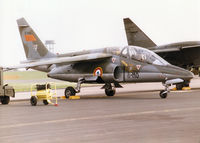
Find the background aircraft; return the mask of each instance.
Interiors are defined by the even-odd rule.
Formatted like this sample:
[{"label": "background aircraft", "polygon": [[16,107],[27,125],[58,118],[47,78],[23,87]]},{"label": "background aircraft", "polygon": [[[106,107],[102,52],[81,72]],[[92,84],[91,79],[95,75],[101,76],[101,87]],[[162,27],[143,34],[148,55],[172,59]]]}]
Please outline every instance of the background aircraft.
[{"label": "background aircraft", "polygon": [[168,87],[172,84],[180,83],[187,80],[188,81],[193,78],[193,74],[191,72],[181,68],[174,66],[170,64],[153,52],[147,49],[135,46],[128,46],[121,49],[117,47],[97,49],[58,55],[54,54],[47,50],[44,45],[33,30],[23,18],[17,20],[19,30],[25,52],[27,60],[23,62],[20,66],[10,67],[13,68],[30,68],[45,72],[47,72],[48,77],[73,82],[77,82],[77,86],[75,89],[72,87],[67,87],[65,90],[65,95],[67,99],[70,96],[74,96],[78,92],[80,92],[81,84],[84,83],[101,83],[106,84],[101,88],[105,89],[106,96],[113,96],[115,93],[115,88],[121,88],[120,83],[129,82],[162,82],[166,89],[160,92],[160,98],[166,98],[169,91]]},{"label": "background aircraft", "polygon": [[[141,29],[132,21],[128,18],[124,18],[124,23],[128,44],[128,45],[139,46],[146,48],[153,51],[159,55],[167,61],[172,64],[186,69],[191,71],[195,74],[199,74],[200,76],[200,68],[199,70],[200,64],[200,41],[191,41],[174,43],[165,45],[157,46]],[[180,83],[176,86],[179,90],[185,87],[189,86],[189,81],[185,81],[182,83]]]}]

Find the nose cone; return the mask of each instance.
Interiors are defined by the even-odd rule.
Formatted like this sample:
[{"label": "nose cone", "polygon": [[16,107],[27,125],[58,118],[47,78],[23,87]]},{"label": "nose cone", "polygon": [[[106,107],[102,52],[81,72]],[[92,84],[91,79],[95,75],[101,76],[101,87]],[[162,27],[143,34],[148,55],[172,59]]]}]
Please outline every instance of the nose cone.
[{"label": "nose cone", "polygon": [[169,66],[168,67],[166,72],[169,72],[172,77],[170,78],[180,78],[184,80],[189,80],[193,78],[194,76],[195,75],[191,72],[187,70],[176,66],[171,65]]},{"label": "nose cone", "polygon": [[191,80],[189,79],[192,79],[194,76],[195,75],[191,72],[187,70],[185,70],[185,75],[184,73],[185,79]]}]

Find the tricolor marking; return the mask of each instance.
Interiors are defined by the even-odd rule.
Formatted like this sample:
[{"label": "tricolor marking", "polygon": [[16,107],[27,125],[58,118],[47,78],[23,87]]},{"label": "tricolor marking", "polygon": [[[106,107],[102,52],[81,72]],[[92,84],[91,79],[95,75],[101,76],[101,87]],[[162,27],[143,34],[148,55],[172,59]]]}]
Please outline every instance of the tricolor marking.
[{"label": "tricolor marking", "polygon": [[94,76],[102,76],[103,75],[103,71],[101,67],[97,67],[97,69],[96,67],[93,73]]}]

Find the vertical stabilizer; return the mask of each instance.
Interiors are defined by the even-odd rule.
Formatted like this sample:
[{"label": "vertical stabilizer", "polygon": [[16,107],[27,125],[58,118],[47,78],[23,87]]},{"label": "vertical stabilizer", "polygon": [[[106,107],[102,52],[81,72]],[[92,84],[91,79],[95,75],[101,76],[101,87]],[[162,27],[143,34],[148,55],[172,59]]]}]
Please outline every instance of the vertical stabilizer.
[{"label": "vertical stabilizer", "polygon": [[19,30],[23,45],[25,51],[26,57],[29,60],[35,60],[45,58],[51,58],[56,56],[56,55],[48,51],[48,50],[36,34],[26,21],[24,18],[20,18],[22,19],[18,19],[17,22]]},{"label": "vertical stabilizer", "polygon": [[126,33],[128,44],[129,45],[131,45],[143,47],[147,48],[156,46],[156,45],[142,30],[133,22],[128,18],[124,18],[126,19],[123,19]]}]

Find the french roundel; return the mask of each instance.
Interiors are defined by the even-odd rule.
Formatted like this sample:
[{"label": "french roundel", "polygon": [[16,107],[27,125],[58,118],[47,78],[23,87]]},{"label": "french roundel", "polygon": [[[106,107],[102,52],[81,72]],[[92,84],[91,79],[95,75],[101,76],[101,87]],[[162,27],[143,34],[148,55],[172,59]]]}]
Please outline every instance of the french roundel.
[{"label": "french roundel", "polygon": [[98,67],[94,70],[93,75],[96,76],[102,76],[103,72],[102,68],[100,67]]}]

